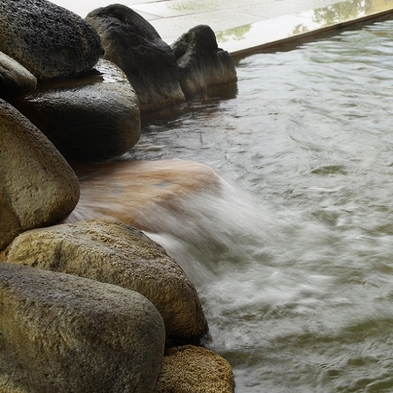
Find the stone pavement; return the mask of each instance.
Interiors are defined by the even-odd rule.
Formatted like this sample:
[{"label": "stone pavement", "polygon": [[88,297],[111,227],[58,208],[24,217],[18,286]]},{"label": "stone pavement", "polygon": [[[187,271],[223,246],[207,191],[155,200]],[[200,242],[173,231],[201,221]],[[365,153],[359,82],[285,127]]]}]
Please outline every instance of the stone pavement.
[{"label": "stone pavement", "polygon": [[[291,40],[297,40],[305,35],[315,35],[323,29],[331,29],[336,26],[382,15],[393,12],[393,0],[239,0],[121,0],[117,2],[128,6],[141,15],[154,26],[165,42],[171,43],[194,26],[201,24],[207,24],[215,31],[219,46],[228,51],[234,56],[245,54],[251,50],[260,49],[269,45],[275,45],[285,43]],[[53,2],[71,10],[84,17],[92,9],[112,4],[109,0],[92,0],[84,2],[80,0],[53,0]]]}]

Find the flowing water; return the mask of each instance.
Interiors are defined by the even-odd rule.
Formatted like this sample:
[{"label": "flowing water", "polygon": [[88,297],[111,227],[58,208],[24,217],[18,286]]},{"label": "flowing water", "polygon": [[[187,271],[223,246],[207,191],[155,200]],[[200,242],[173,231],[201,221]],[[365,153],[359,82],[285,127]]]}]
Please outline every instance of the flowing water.
[{"label": "flowing water", "polygon": [[152,121],[145,126],[141,140],[125,157],[131,160],[152,160],[178,158],[201,162],[214,168],[225,181],[225,196],[202,195],[186,202],[183,208],[193,212],[193,220],[179,218],[170,223],[172,232],[152,235],[181,265],[196,285],[202,300],[213,338],[211,347],[233,365],[238,393],[327,392],[393,392],[393,386],[393,122],[393,21],[384,21],[307,44],[287,52],[252,55],[239,61],[237,90],[213,98],[191,102],[189,111],[174,119],[164,122]]}]

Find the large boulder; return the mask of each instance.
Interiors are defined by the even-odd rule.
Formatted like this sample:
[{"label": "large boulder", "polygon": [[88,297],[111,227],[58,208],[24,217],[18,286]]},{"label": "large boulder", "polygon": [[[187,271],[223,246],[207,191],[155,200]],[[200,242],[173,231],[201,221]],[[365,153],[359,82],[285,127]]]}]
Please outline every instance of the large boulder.
[{"label": "large boulder", "polygon": [[79,199],[79,183],[75,174],[63,157],[46,137],[27,119],[9,104],[0,99],[0,250],[13,240],[15,236],[24,231],[33,228],[51,225],[64,219],[73,210]]},{"label": "large boulder", "polygon": [[130,82],[135,89],[139,99],[141,112],[154,112],[178,106],[184,103],[185,99],[179,83],[179,73],[175,57],[169,45],[164,42],[151,24],[131,9],[123,5],[115,4],[103,8],[99,8],[87,14],[86,21],[94,27],[100,36],[104,52],[104,57],[114,62],[125,72]]},{"label": "large boulder", "polygon": [[231,366],[225,359],[208,349],[201,347],[188,345],[174,348],[167,350],[163,360],[161,369],[154,393],[233,393],[235,388],[234,377]]},{"label": "large boulder", "polygon": [[0,50],[13,58],[25,67],[39,80],[73,76],[88,70],[94,66],[102,52],[99,38],[94,30],[81,18],[75,14],[46,0],[1,0],[0,5]]},{"label": "large boulder", "polygon": [[187,32],[171,45],[171,47],[176,57],[180,73],[180,83],[183,91],[187,98],[199,94],[207,94],[214,86],[237,82],[237,75],[233,60],[228,52],[218,47],[214,31],[208,25],[198,25]]},{"label": "large boulder", "polygon": [[160,368],[164,351],[165,330],[161,316],[153,305],[144,297],[138,293],[115,286],[73,276],[29,267],[0,263],[0,385],[14,384],[29,393],[121,393],[125,392],[146,393],[153,390]]},{"label": "large boulder", "polygon": [[116,285],[139,292],[151,301],[161,314],[165,324],[168,345],[187,343],[199,343],[207,333],[207,323],[195,288],[175,261],[167,255],[163,248],[151,240],[139,230],[122,224],[104,220],[93,220],[70,224],[65,224],[26,232],[17,237],[7,250],[7,262],[21,264],[54,271],[68,273]]},{"label": "large boulder", "polygon": [[37,80],[28,70],[16,61],[0,51],[0,98],[14,98],[28,93],[34,90],[37,85]]},{"label": "large boulder", "polygon": [[65,81],[46,83],[42,85],[34,92],[20,99],[12,101],[13,105],[34,123],[54,144],[68,161],[102,161],[123,154],[135,145],[139,139],[141,131],[139,106],[137,97],[122,70],[112,63],[106,60],[102,60],[96,66],[92,73]]}]

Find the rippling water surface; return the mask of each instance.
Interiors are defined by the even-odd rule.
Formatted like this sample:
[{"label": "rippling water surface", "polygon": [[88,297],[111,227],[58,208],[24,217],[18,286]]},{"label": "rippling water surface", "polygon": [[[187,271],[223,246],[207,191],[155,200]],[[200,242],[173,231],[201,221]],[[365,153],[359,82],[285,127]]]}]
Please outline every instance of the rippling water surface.
[{"label": "rippling water surface", "polygon": [[206,195],[189,202],[187,209],[196,211],[195,222],[177,221],[179,235],[160,234],[155,236],[180,263],[196,284],[204,305],[214,340],[210,346],[227,359],[234,368],[238,392],[274,392],[389,392],[393,391],[393,122],[393,21],[385,21],[302,46],[288,52],[252,55],[237,63],[238,79],[236,94],[192,102],[188,112],[173,120],[147,124],[140,142],[128,155],[129,159],[183,158],[204,163],[214,168],[227,182],[224,198]]}]

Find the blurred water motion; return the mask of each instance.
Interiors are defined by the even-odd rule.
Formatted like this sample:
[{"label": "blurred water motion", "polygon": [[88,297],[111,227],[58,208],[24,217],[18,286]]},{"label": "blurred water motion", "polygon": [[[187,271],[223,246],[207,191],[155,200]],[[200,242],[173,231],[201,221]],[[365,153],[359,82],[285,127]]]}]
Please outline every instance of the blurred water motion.
[{"label": "blurred water motion", "polygon": [[393,337],[390,327],[393,319],[393,202],[391,195],[393,172],[393,139],[390,128],[393,112],[393,71],[391,64],[393,49],[393,21],[385,21],[302,46],[289,52],[252,55],[238,63],[238,92],[235,98],[223,99],[216,97],[192,103],[189,112],[169,122],[153,122],[145,127],[141,141],[128,155],[128,160],[180,158],[202,162],[212,167],[228,182],[225,196],[218,200],[189,200],[187,208],[201,214],[197,222],[177,221],[177,233],[153,235],[180,263],[196,283],[212,330],[213,348],[229,360],[234,367],[238,392],[387,392],[393,389],[391,348]]}]

